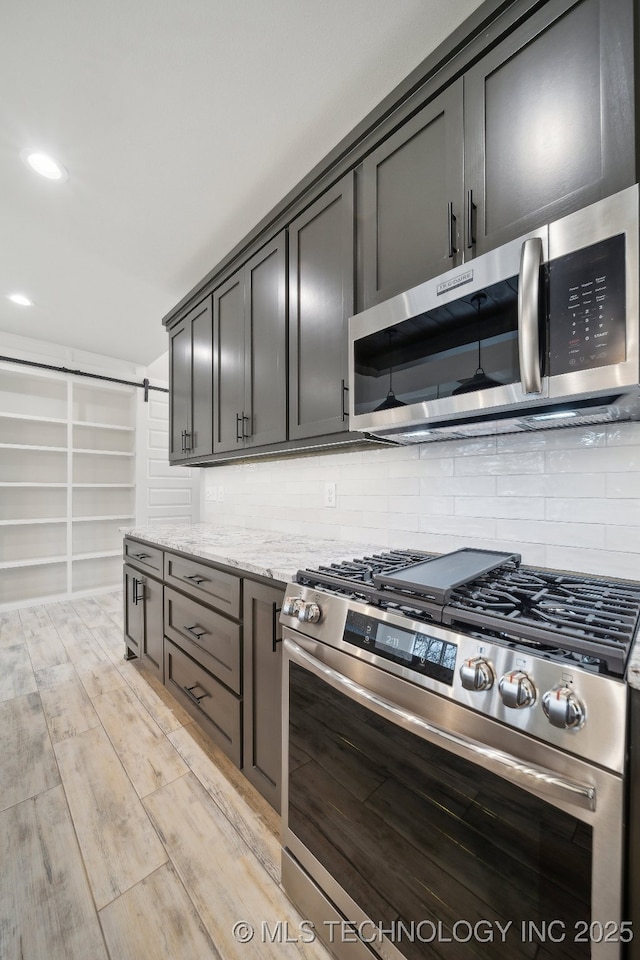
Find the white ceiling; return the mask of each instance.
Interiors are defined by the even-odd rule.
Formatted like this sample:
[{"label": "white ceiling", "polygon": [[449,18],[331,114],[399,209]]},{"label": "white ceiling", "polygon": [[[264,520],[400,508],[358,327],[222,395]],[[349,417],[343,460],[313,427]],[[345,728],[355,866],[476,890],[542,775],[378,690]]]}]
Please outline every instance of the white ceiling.
[{"label": "white ceiling", "polygon": [[[1,0],[0,21],[0,333],[17,334],[147,365],[167,349],[162,317],[394,87],[478,6],[478,0],[100,0]],[[53,153],[69,170],[67,183],[42,180],[22,163],[18,154],[27,146]],[[18,290],[36,301],[32,308],[17,307],[6,298]]]}]

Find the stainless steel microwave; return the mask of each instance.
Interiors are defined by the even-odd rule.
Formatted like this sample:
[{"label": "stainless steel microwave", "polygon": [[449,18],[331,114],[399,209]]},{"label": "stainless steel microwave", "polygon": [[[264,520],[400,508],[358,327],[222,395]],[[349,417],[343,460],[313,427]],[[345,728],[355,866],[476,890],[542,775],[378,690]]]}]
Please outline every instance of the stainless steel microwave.
[{"label": "stainless steel microwave", "polygon": [[635,185],[462,265],[349,319],[349,408],[351,429],[402,443],[626,419],[640,419],[639,332],[639,188]]}]

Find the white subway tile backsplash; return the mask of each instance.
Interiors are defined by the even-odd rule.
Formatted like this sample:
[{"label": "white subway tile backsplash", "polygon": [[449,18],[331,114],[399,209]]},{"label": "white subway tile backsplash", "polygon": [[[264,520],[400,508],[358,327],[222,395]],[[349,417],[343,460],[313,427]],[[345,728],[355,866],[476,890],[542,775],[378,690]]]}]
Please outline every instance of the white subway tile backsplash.
[{"label": "white subway tile backsplash", "polygon": [[497,536],[507,541],[538,543],[550,545],[579,546],[590,548],[604,548],[604,525],[594,524],[574,522],[523,521],[522,520],[497,520]]},{"label": "white subway tile backsplash", "polygon": [[547,469],[548,473],[563,473],[590,472],[623,472],[640,470],[640,446],[609,446],[592,449],[564,450],[556,450],[546,453]]},{"label": "white subway tile backsplash", "polygon": [[[258,531],[283,530],[317,537],[370,542],[384,547],[403,547],[442,552],[468,546],[519,552],[528,564],[640,579],[640,423],[574,428],[400,447],[384,446],[275,461],[234,464],[215,468],[215,483],[225,486],[225,501],[205,504],[205,518],[223,525],[242,525]],[[324,507],[324,483],[336,482],[337,507]],[[212,483],[212,473],[202,471],[202,484]],[[171,487],[175,471],[167,476],[165,487]],[[163,465],[154,467],[163,476]]]},{"label": "white subway tile backsplash", "polygon": [[455,512],[457,516],[508,518],[535,520],[544,518],[545,502],[542,497],[462,497],[455,500]]},{"label": "white subway tile backsplash", "polygon": [[544,455],[543,451],[528,452],[526,451],[520,454],[510,454],[461,458],[455,461],[455,475],[476,475],[488,474],[500,476],[506,473],[523,474],[542,474],[544,470]]}]

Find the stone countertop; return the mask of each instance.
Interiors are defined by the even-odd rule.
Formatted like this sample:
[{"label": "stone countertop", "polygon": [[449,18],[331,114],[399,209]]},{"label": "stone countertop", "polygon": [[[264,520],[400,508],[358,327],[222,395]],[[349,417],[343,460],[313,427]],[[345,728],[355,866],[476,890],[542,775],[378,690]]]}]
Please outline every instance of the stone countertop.
[{"label": "stone countertop", "polygon": [[234,527],[218,527],[209,523],[198,523],[190,525],[153,525],[121,528],[123,535],[147,541],[167,549],[175,550],[238,569],[244,572],[286,583],[292,580],[298,570],[354,558],[381,551],[383,547],[364,542],[352,542],[296,536],[283,533]]}]

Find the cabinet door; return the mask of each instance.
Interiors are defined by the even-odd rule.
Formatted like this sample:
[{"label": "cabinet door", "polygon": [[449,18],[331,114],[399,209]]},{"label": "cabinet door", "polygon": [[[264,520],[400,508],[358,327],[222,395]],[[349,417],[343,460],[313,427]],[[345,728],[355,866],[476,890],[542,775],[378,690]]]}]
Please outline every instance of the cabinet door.
[{"label": "cabinet door", "polygon": [[242,447],[242,419],[245,401],[245,349],[244,306],[244,274],[242,268],[224,283],[213,295],[214,325],[214,349],[215,365],[214,388],[214,452],[229,452]]},{"label": "cabinet door", "polygon": [[213,448],[213,365],[212,350],[213,330],[211,297],[207,297],[189,316],[191,331],[191,418],[188,442],[189,456],[202,456],[211,455]]},{"label": "cabinet door", "polygon": [[552,0],[495,48],[464,76],[466,188],[472,191],[475,209],[475,253],[479,254],[616,191],[634,182],[632,54],[633,32],[632,0]]},{"label": "cabinet door", "polygon": [[141,655],[146,665],[162,682],[164,678],[163,631],[163,584],[150,577],[144,577],[142,587],[144,598],[144,628]]},{"label": "cabinet door", "polygon": [[279,813],[280,809],[281,763],[282,656],[281,651],[281,630],[278,618],[283,596],[284,587],[276,588],[244,580],[244,749],[243,773]]},{"label": "cabinet door", "polygon": [[190,428],[191,380],[191,357],[190,324],[185,319],[169,332],[170,422],[170,440],[169,457],[172,462],[186,459],[186,433]]},{"label": "cabinet door", "polygon": [[347,323],[354,310],[354,200],[353,177],[351,172],[293,222],[289,228],[289,438],[296,439],[340,432],[348,429],[345,407],[344,389],[347,381]]},{"label": "cabinet door", "polygon": [[462,259],[463,217],[463,152],[462,81],[457,81],[432,101],[364,160],[362,171],[363,183],[363,209],[359,218],[362,233],[363,293],[365,308],[412,287],[457,265]]},{"label": "cabinet door", "polygon": [[287,325],[286,302],[286,235],[284,231],[245,265],[245,330],[246,368],[244,413],[250,417],[244,426],[246,446],[257,446],[286,440],[287,432]]},{"label": "cabinet door", "polygon": [[123,568],[123,597],[124,635],[126,651],[138,657],[142,656],[144,632],[144,600],[142,592],[142,585],[145,578],[134,569],[125,564]]}]

